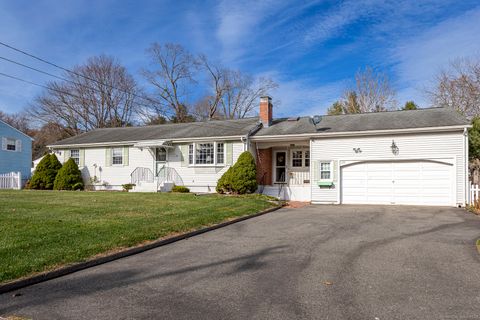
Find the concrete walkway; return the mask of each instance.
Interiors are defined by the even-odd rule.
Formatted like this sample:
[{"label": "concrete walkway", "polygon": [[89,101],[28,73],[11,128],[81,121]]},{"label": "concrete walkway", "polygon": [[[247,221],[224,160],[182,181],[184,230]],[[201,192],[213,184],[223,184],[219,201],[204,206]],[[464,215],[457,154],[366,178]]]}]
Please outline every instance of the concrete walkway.
[{"label": "concrete walkway", "polygon": [[475,249],[475,240],[480,238],[480,218],[460,209],[446,208],[385,206],[309,206],[299,209],[284,209],[163,247],[0,296],[0,316],[21,316],[36,319],[480,319],[480,256]]}]

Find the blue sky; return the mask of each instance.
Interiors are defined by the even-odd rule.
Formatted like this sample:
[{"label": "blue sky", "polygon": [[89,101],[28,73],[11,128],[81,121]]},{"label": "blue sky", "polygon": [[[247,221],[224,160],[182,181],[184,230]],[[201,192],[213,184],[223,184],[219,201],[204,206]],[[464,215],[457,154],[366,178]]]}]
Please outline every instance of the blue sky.
[{"label": "blue sky", "polygon": [[[329,106],[351,82],[356,71],[368,65],[388,73],[398,94],[397,99],[400,104],[412,98],[423,107],[430,106],[422,90],[431,85],[434,75],[452,59],[480,55],[480,4],[478,0],[377,1],[373,0],[331,1],[272,1],[268,0],[224,1],[38,1],[0,1],[0,40],[66,67],[82,63],[90,56],[104,53],[116,56],[128,69],[140,83],[145,84],[138,71],[150,64],[144,50],[153,42],[174,42],[184,45],[193,53],[205,53],[213,60],[258,76],[271,76],[280,86],[271,94],[276,102],[274,112],[276,116],[323,114]],[[40,88],[0,77],[0,111],[16,112],[27,106],[37,94],[41,92]],[[0,60],[0,71],[42,84],[52,79]],[[0,55],[60,75],[57,70],[0,46]]]}]

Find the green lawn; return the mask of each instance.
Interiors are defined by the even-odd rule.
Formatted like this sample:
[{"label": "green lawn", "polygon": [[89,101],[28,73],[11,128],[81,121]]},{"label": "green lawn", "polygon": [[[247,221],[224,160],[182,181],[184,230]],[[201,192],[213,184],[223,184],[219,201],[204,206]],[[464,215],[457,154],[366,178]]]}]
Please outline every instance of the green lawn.
[{"label": "green lawn", "polygon": [[256,195],[233,197],[216,195],[198,196],[191,194],[103,192],[14,191],[13,191],[1,190],[0,195],[0,283],[74,262],[82,261],[97,254],[137,244],[169,235],[184,232],[224,221],[230,218],[248,215],[273,206],[265,197]]}]

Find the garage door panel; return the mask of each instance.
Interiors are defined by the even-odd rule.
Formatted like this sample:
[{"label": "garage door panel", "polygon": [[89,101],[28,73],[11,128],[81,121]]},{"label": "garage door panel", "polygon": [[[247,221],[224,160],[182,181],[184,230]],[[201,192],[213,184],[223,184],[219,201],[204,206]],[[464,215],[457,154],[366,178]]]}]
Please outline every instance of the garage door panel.
[{"label": "garage door panel", "polygon": [[453,183],[452,181],[452,170],[453,166],[446,164],[430,161],[400,161],[396,162],[372,162],[355,164],[342,168],[342,188],[341,192],[342,198],[342,203],[369,204],[399,204],[422,205],[451,205]]}]

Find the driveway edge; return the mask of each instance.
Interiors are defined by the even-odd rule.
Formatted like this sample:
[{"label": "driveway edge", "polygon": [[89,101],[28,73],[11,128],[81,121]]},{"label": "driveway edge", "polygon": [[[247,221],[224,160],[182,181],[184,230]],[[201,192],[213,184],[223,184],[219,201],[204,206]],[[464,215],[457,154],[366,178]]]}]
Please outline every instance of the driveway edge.
[{"label": "driveway edge", "polygon": [[282,205],[278,205],[278,206],[261,211],[254,214],[240,217],[235,219],[199,229],[165,239],[155,240],[146,244],[128,248],[121,251],[82,262],[76,263],[29,277],[17,280],[0,285],[0,294],[6,293],[12,291],[28,286],[36,284],[59,277],[79,271],[115,260],[147,251],[159,247],[192,237],[230,225],[236,223],[266,214],[277,210],[283,207]]}]

